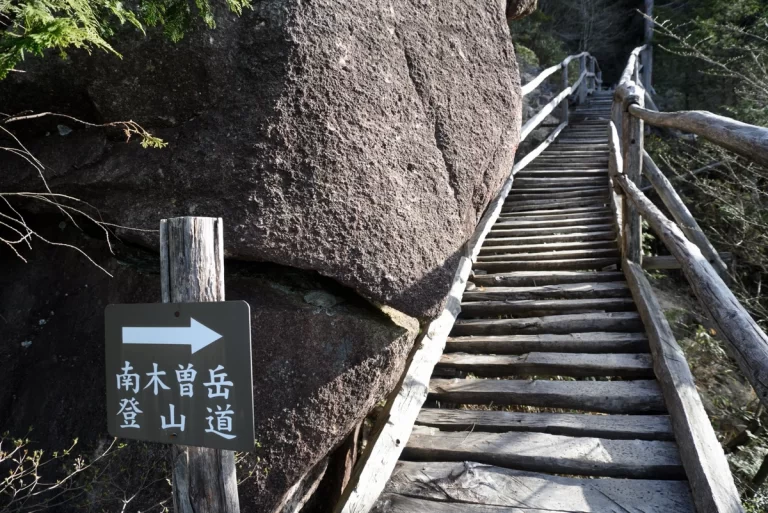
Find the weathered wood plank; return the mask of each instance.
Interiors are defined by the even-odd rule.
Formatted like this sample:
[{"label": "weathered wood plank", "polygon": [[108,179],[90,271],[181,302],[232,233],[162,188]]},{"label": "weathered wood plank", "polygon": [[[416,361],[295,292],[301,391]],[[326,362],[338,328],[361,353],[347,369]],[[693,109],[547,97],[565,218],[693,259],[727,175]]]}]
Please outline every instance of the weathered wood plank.
[{"label": "weathered wood plank", "polygon": [[596,231],[609,231],[613,229],[613,225],[609,223],[603,224],[582,224],[570,226],[565,225],[524,228],[507,228],[506,225],[497,223],[488,235],[489,238],[508,237],[519,237],[545,235],[575,233],[584,233]]},{"label": "weathered wood plank", "polygon": [[583,436],[612,439],[675,441],[669,415],[607,415],[585,414],[565,414],[544,412],[530,413],[503,411],[425,408],[421,410],[416,424],[437,428],[443,431],[504,432],[540,432],[556,435]]},{"label": "weathered wood plank", "polygon": [[530,211],[515,213],[503,213],[499,216],[504,219],[515,219],[538,218],[546,219],[556,218],[553,216],[562,216],[562,218],[577,217],[589,215],[595,215],[599,216],[609,212],[608,207],[597,205],[596,206],[576,207],[557,209],[542,209],[535,211]]},{"label": "weathered wood plank", "polygon": [[649,349],[647,337],[641,333],[587,332],[583,333],[522,335],[459,336],[449,337],[446,345],[446,352],[455,352],[495,354],[523,354],[531,352],[565,352],[588,353],[647,353]]},{"label": "weathered wood plank", "polygon": [[609,225],[612,219],[609,215],[597,215],[583,217],[546,219],[532,219],[524,217],[500,218],[494,226],[495,229],[507,229],[550,228],[556,228],[568,226],[597,225]]},{"label": "weathered wood plank", "polygon": [[576,258],[600,258],[619,257],[619,250],[615,246],[612,248],[590,249],[580,250],[567,250],[546,252],[528,253],[506,253],[498,255],[480,255],[477,260],[480,262],[499,262],[524,260],[537,260],[541,261],[552,260],[562,260]]},{"label": "weathered wood plank", "polygon": [[562,284],[527,287],[490,287],[465,291],[462,302],[499,300],[572,299],[599,298],[620,298],[629,297],[630,293],[628,286],[623,282],[594,283],[584,282],[586,283]]},{"label": "weathered wood plank", "polygon": [[[607,206],[607,193],[605,199],[596,198],[576,199],[568,199],[553,201],[549,201],[521,202],[513,204],[505,204],[502,210],[504,212],[537,211],[543,209],[557,209],[571,207],[594,206]],[[607,177],[605,181],[607,188]]]},{"label": "weathered wood plank", "polygon": [[688,366],[683,352],[677,343],[661,308],[642,270],[635,264],[627,261],[623,267],[642,318],[647,327],[656,373],[669,410],[675,435],[681,450],[682,459],[693,493],[694,501],[699,512],[742,512],[741,502],[722,448],[713,430],[696,388],[696,384]]},{"label": "weathered wood plank", "polygon": [[[624,115],[621,136],[623,156],[623,173],[634,183],[639,185],[642,177],[642,154],[644,142],[644,135],[643,122],[637,118],[630,115]],[[622,232],[623,252],[624,257],[634,262],[641,263],[642,259],[642,225],[640,215],[630,202],[623,202],[622,220],[623,224]],[[636,102],[642,107],[644,100],[644,91],[638,86],[626,86],[628,96],[626,101]],[[613,128],[608,128],[613,133]],[[615,141],[612,134],[611,140]]]},{"label": "weathered wood plank", "polygon": [[616,236],[615,231],[600,231],[598,232],[587,232],[564,234],[517,237],[502,237],[486,239],[483,247],[488,246],[540,244],[565,242],[586,241],[614,240]]},{"label": "weathered wood plank", "polygon": [[557,251],[568,251],[584,249],[612,249],[617,247],[615,241],[607,240],[601,241],[573,242],[560,243],[515,245],[507,246],[491,246],[483,247],[480,252],[480,256],[484,256],[492,254],[508,254],[531,253],[537,254],[540,253],[547,253]]},{"label": "weathered wood plank", "polygon": [[631,298],[593,298],[589,299],[514,300],[494,301],[478,301],[462,303],[461,318],[474,317],[491,317],[503,315],[521,317],[527,317],[594,312],[595,311],[613,312],[629,311],[634,310],[634,304]]},{"label": "weathered wood plank", "polygon": [[414,461],[470,461],[529,471],[594,476],[645,479],[684,479],[685,475],[675,442],[666,441],[626,440],[603,439],[590,437],[574,437],[534,432],[489,433],[485,432],[446,432],[430,427],[420,427],[415,429],[403,453],[403,458]]},{"label": "weathered wood plank", "polygon": [[683,481],[662,480],[582,479],[521,471],[468,462],[451,463],[447,462],[401,462],[396,469],[385,492],[424,499],[445,504],[458,503],[462,506],[477,504],[505,507],[519,507],[526,513],[533,513],[537,508],[548,512],[573,513],[695,513],[687,483]]},{"label": "weathered wood plank", "polygon": [[443,354],[436,368],[448,368],[485,377],[516,376],[549,376],[594,377],[608,376],[630,378],[654,378],[651,359],[649,354],[600,354],[535,352],[522,355],[486,355],[455,353]]},{"label": "weathered wood plank", "polygon": [[617,257],[608,257],[606,258],[583,258],[579,259],[545,260],[512,261],[498,262],[476,262],[473,268],[492,272],[503,272],[514,271],[537,270],[595,270],[619,264]]},{"label": "weathered wood plank", "polygon": [[676,129],[695,134],[764,166],[768,166],[768,129],[752,125],[705,111],[684,111],[665,113],[645,109],[642,105],[631,105],[628,110],[632,115],[654,126]]},{"label": "weathered wood plank", "polygon": [[513,176],[521,170],[528,166],[532,162],[548,148],[566,127],[568,123],[565,121],[558,126],[557,126],[541,144],[527,154],[513,166],[512,174]]},{"label": "weathered wood plank", "polygon": [[586,272],[566,271],[547,272],[543,271],[528,271],[497,274],[475,274],[470,280],[479,286],[506,286],[510,287],[539,286],[594,282],[611,282],[624,280],[624,275],[617,271],[590,271]]},{"label": "weathered wood plank", "polygon": [[471,404],[516,405],[590,411],[594,412],[628,414],[653,413],[666,413],[663,397],[656,381],[645,380],[635,381],[564,381],[528,380],[463,379],[432,379],[429,388],[430,396],[436,400],[457,404]]},{"label": "weathered wood plank", "polygon": [[552,513],[547,510],[498,506],[488,506],[480,504],[452,503],[414,498],[396,494],[385,493],[380,496],[371,513]]},{"label": "weathered wood plank", "polygon": [[519,334],[556,334],[590,332],[638,332],[643,330],[643,326],[637,313],[631,312],[610,312],[602,313],[548,316],[531,318],[499,319],[492,320],[484,319],[459,319],[454,325],[452,335],[496,335]]},{"label": "weathered wood plank", "polygon": [[[161,295],[163,302],[200,302],[221,301],[225,299],[223,224],[221,218],[197,217],[181,217],[162,220],[160,225]],[[234,452],[200,447],[173,445],[171,450],[172,464],[172,493],[174,508],[178,513],[190,513],[202,511],[219,511],[223,513],[235,513],[240,512]],[[197,495],[197,490],[207,490],[204,499]]]},{"label": "weathered wood plank", "polygon": [[508,203],[513,203],[517,201],[546,200],[552,199],[575,198],[581,198],[601,196],[605,194],[605,188],[595,188],[599,190],[568,191],[564,192],[531,192],[525,189],[519,189],[516,193],[509,196],[508,199]]},{"label": "weathered wood plank", "polygon": [[648,153],[643,152],[643,171],[684,234],[695,244],[699,247],[702,253],[710,262],[723,279],[727,279],[728,273],[728,268],[699,226],[695,219],[673,187],[670,182],[656,165]]}]

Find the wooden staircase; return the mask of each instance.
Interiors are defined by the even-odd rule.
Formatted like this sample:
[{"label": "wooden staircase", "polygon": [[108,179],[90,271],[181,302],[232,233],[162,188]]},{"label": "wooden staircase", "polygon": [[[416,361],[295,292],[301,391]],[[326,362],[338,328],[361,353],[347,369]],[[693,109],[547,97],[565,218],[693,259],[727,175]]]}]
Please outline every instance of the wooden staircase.
[{"label": "wooden staircase", "polygon": [[620,262],[613,212],[609,204],[607,131],[612,94],[600,91],[571,113],[571,123],[535,161],[518,173],[498,219],[484,241],[462,300],[461,311],[429,383],[429,395],[398,463],[373,511],[392,513],[439,512],[497,513],[589,512],[695,512],[695,508],[661,390],[655,378],[648,339],[623,273],[617,270]]}]

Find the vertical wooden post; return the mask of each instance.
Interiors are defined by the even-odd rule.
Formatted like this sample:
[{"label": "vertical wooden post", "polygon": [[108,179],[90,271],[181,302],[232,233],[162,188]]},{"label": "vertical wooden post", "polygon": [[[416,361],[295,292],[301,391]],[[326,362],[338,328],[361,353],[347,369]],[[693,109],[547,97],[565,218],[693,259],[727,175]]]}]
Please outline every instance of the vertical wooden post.
[{"label": "vertical wooden post", "polygon": [[654,0],[644,0],[646,17],[644,27],[644,42],[647,46],[643,61],[644,65],[643,70],[643,86],[648,92],[653,92],[652,83],[653,51],[652,43],[654,28],[653,16]]},{"label": "vertical wooden post", "polygon": [[590,88],[590,92],[596,91],[597,87],[597,78],[595,74],[595,58],[591,56],[589,57],[588,72],[592,75],[590,78],[591,87]]},{"label": "vertical wooden post", "polygon": [[[580,105],[585,103],[587,95],[588,80],[585,78],[581,83],[579,87],[578,94],[578,102]],[[582,55],[579,60],[579,76],[585,72],[587,68],[586,59],[586,55]]]},{"label": "vertical wooden post", "polygon": [[[179,217],[160,221],[161,285],[163,303],[224,301],[223,224],[221,218],[191,217]],[[172,449],[172,478],[174,510],[178,513],[240,513],[234,452],[198,447],[174,445]]]},{"label": "vertical wooden post", "polygon": [[[569,100],[567,96],[563,100],[561,106],[561,114],[560,119],[561,123],[568,122],[569,118]],[[564,92],[569,86],[568,65],[566,64],[562,66],[562,89]]]},{"label": "vertical wooden post", "polygon": [[[644,124],[642,120],[631,115],[627,110],[630,102],[640,106],[644,106],[644,91],[639,86],[635,86],[635,92],[639,91],[639,94],[630,95],[622,104],[622,146],[624,174],[639,187],[642,175],[644,136]],[[642,226],[640,216],[630,201],[623,201],[623,221],[624,225],[623,236],[624,245],[623,254],[626,259],[639,264],[642,262]]]}]

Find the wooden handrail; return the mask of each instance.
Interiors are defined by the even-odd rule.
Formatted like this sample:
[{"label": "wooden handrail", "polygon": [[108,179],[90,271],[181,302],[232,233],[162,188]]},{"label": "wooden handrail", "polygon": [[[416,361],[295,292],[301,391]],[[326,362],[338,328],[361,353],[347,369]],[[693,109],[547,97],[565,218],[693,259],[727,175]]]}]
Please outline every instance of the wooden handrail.
[{"label": "wooden handrail", "polygon": [[705,111],[684,111],[664,113],[656,112],[634,105],[629,107],[630,114],[654,126],[676,129],[695,134],[764,166],[768,166],[768,128],[759,127]]},{"label": "wooden handrail", "polygon": [[567,67],[572,60],[585,56],[590,56],[589,52],[582,52],[582,53],[571,55],[567,57],[559,63],[544,70],[532,80],[521,87],[521,93],[523,97],[529,94],[537,88],[550,76],[560,70]]},{"label": "wooden handrail", "polygon": [[557,106],[577,90],[587,75],[586,71],[581,73],[581,74],[577,81],[571,86],[562,91],[524,124],[521,130],[520,143],[522,143],[530,134],[534,130],[552,113]]},{"label": "wooden handrail", "polygon": [[613,173],[614,182],[620,186],[624,193],[625,201],[629,200],[663,242],[672,255],[680,262],[682,270],[702,306],[707,312],[728,344],[731,354],[763,403],[768,405],[768,337],[737,299],[698,247],[687,239],[681,229],[667,218],[663,214],[640,190],[626,175],[617,170]]},{"label": "wooden handrail", "polygon": [[695,219],[672,186],[670,182],[657,166],[647,152],[643,150],[643,173],[649,180],[664,204],[687,237],[698,246],[701,251],[717,271],[722,278],[726,279],[728,275],[728,268],[699,226]]},{"label": "wooden handrail", "polygon": [[536,77],[532,80],[526,84],[521,87],[522,95],[523,97],[529,94],[537,88],[549,77],[563,68],[562,63],[561,63],[546,69],[542,72]]},{"label": "wooden handrail", "polygon": [[635,73],[635,69],[637,66],[640,54],[643,51],[647,48],[647,44],[634,49],[631,53],[626,66],[622,74],[620,79],[619,84],[624,84],[629,82],[633,80]]},{"label": "wooden handrail", "polygon": [[522,143],[538,125],[542,123],[546,117],[554,111],[554,110],[562,101],[567,99],[573,93],[573,87],[569,87],[562,91],[546,105],[541,109],[522,126],[520,137],[520,143]]}]

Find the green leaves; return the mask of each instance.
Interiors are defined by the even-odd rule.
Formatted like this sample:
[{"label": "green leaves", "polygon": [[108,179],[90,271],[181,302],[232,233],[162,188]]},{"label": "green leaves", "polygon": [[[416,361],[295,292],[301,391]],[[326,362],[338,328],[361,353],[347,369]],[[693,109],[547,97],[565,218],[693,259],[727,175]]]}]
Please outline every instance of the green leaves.
[{"label": "green leaves", "polygon": [[[135,10],[116,0],[0,0],[0,40],[0,79],[4,78],[22,62],[27,54],[44,56],[46,50],[56,50],[62,58],[66,58],[66,50],[72,48],[84,49],[90,53],[95,49],[121,56],[107,40],[113,37],[116,26],[128,24],[143,32],[145,26],[162,26],[165,36],[175,42],[181,40],[196,18],[201,18],[208,27],[215,28],[214,10],[209,0],[142,0]],[[252,4],[247,0],[225,0],[227,8],[238,15]]]}]

